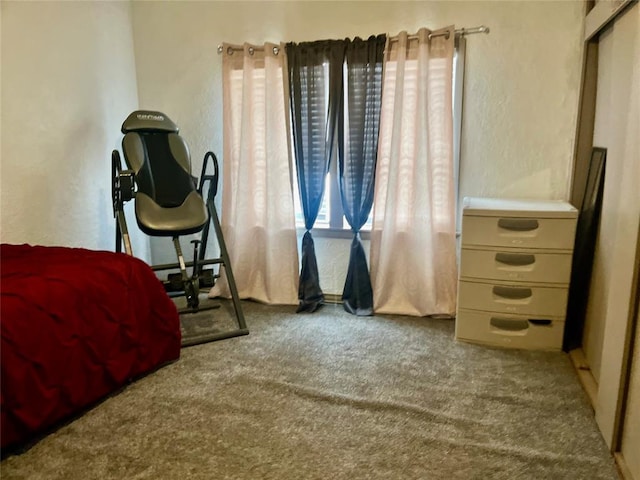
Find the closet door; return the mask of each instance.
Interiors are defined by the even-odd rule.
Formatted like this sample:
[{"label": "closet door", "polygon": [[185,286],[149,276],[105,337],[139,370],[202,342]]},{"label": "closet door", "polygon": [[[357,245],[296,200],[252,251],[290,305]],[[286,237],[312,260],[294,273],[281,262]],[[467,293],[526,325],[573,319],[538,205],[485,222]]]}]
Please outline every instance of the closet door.
[{"label": "closet door", "polygon": [[[607,148],[607,160],[601,222],[594,271],[596,290],[592,284],[587,320],[589,324],[584,344],[587,356],[593,364],[598,386],[596,409],[596,420],[608,445],[623,455],[628,447],[621,442],[630,442],[634,453],[629,459],[637,459],[637,438],[632,435],[623,438],[620,431],[626,417],[636,422],[638,402],[632,407],[625,395],[638,395],[628,390],[630,362],[634,355],[631,350],[637,314],[637,290],[639,263],[638,245],[640,226],[640,190],[637,185],[640,178],[640,147],[637,133],[640,129],[640,5],[633,3],[616,16],[599,35],[598,81],[594,136],[594,146]],[[633,480],[640,480],[637,474]]]}]

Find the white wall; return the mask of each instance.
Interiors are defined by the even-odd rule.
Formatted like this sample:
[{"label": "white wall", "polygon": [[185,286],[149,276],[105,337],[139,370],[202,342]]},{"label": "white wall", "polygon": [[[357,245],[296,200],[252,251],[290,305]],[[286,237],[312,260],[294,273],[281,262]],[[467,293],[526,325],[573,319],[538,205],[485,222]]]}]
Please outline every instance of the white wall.
[{"label": "white wall", "polygon": [[[43,2],[1,1],[2,70],[1,225],[1,242],[60,245],[113,250],[115,233],[111,205],[111,150],[118,145],[120,125],[128,113],[138,107],[130,4],[126,2]],[[134,247],[138,256],[148,257],[148,242],[143,236],[134,236]]]},{"label": "white wall", "polygon": [[[215,50],[220,43],[299,41],[360,36],[387,32],[393,35],[404,29],[412,33],[421,27],[437,28],[451,24],[461,27],[490,26],[491,34],[469,36],[467,51],[461,178],[461,195],[478,195],[568,199],[581,69],[583,6],[581,2],[541,2],[523,1],[501,2],[413,2],[391,1],[369,2],[138,2],[132,3],[139,99],[141,107],[164,111],[180,125],[197,165],[208,148],[222,154],[221,59]],[[341,293],[343,278],[332,278],[334,271],[346,271],[346,259],[336,251],[348,248],[349,242],[324,240],[317,248],[322,286],[326,293]],[[154,258],[162,253],[154,248]]]},{"label": "white wall", "polygon": [[[222,155],[221,59],[215,49],[220,42],[298,41],[416,30],[423,26],[435,28],[450,24],[467,27],[483,24],[491,26],[491,34],[468,37],[461,175],[461,194],[545,198],[568,198],[581,60],[582,2],[398,2],[119,2],[56,2],[38,3],[2,1],[2,241],[112,248],[113,224],[110,215],[109,152],[119,141],[118,129],[126,114],[139,107],[162,110],[177,122],[192,151],[196,169],[208,148]],[[320,240],[318,253],[324,290],[340,294],[344,277],[335,279],[335,272],[346,271],[345,240]],[[135,236],[135,222],[130,222],[136,252],[146,251],[146,238]],[[165,250],[171,256],[171,248],[154,247],[154,261],[164,261]]]}]

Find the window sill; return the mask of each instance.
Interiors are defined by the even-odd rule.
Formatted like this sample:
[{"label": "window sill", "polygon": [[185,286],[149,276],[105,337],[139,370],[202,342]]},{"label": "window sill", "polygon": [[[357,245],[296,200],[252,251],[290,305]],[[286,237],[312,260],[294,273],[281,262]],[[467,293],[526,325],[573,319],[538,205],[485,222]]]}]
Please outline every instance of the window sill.
[{"label": "window sill", "polygon": [[[318,238],[328,238],[353,239],[353,233],[351,230],[341,229],[324,228],[320,227],[314,227],[311,231],[313,237]],[[360,236],[362,240],[370,240],[370,231],[366,230],[360,230]],[[296,227],[297,235],[302,236],[307,230],[303,227]]]}]

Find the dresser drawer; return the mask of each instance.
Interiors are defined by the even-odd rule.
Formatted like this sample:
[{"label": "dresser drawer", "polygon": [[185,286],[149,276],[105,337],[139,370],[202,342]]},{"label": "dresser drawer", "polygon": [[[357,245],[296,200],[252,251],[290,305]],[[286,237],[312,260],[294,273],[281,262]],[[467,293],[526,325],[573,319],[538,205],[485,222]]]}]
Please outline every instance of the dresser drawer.
[{"label": "dresser drawer", "polygon": [[460,277],[466,279],[472,278],[524,282],[538,282],[562,284],[568,284],[570,279],[572,257],[571,253],[547,253],[510,250],[499,250],[463,248],[461,254]]},{"label": "dresser drawer", "polygon": [[492,246],[497,247],[501,246],[523,248],[542,248],[572,250],[574,245],[576,222],[575,218],[549,218],[494,216],[482,216],[464,215],[462,229],[462,245]]},{"label": "dresser drawer", "polygon": [[564,328],[564,321],[560,318],[552,317],[532,318],[520,315],[508,315],[460,309],[456,319],[456,339],[466,341],[511,348],[561,350]]},{"label": "dresser drawer", "polygon": [[511,314],[523,314],[527,315],[565,317],[567,304],[568,287],[551,287],[533,286],[525,284],[508,284],[459,281],[458,302],[460,308],[488,311]]}]

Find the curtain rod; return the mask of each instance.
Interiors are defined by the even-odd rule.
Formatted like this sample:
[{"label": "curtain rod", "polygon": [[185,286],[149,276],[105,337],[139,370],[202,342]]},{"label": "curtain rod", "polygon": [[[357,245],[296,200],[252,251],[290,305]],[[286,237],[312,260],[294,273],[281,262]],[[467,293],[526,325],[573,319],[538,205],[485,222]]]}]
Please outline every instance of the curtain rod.
[{"label": "curtain rod", "polygon": [[[456,29],[454,34],[457,36],[463,36],[471,34],[481,33],[490,34],[490,28],[486,26],[482,25],[477,27]],[[237,46],[228,46],[226,49],[227,54],[231,55],[236,51],[243,51],[245,47]],[[257,46],[249,47],[249,52],[252,56],[255,50],[261,51],[264,50],[264,47]],[[435,33],[429,34],[429,38],[440,36],[448,36],[448,32],[441,32],[439,33]],[[218,45],[217,50],[218,54],[222,54],[225,49],[222,45]],[[278,55],[280,48],[274,45],[273,50],[274,55]],[[416,35],[409,35],[407,39],[415,39],[419,37]],[[391,41],[398,41],[398,36],[388,38]]]},{"label": "curtain rod", "polygon": [[[226,49],[226,54],[231,55],[236,51],[243,51],[245,47],[241,46],[228,46]],[[263,51],[265,47],[259,46],[251,46],[248,50],[250,55],[253,55],[255,51]],[[224,49],[223,45],[219,44],[217,48],[218,55],[219,54],[223,53]],[[273,50],[274,55],[278,55],[280,48],[274,45]]]},{"label": "curtain rod", "polygon": [[[482,25],[477,27],[455,29],[455,36],[464,36],[470,34],[474,34],[481,33],[490,34],[490,28],[486,26]],[[446,31],[445,33],[430,34],[430,36],[438,36],[447,35]]]},{"label": "curtain rod", "polygon": [[[490,33],[490,28],[486,26],[482,25],[477,27],[455,29],[455,36],[464,36],[470,34],[483,33],[487,34]],[[447,31],[445,32],[433,33],[429,34],[429,38],[440,36],[448,36],[449,32]],[[407,38],[412,40],[413,39],[417,39],[419,35],[409,35]],[[390,41],[397,41],[399,36],[394,36],[389,38]]]}]

